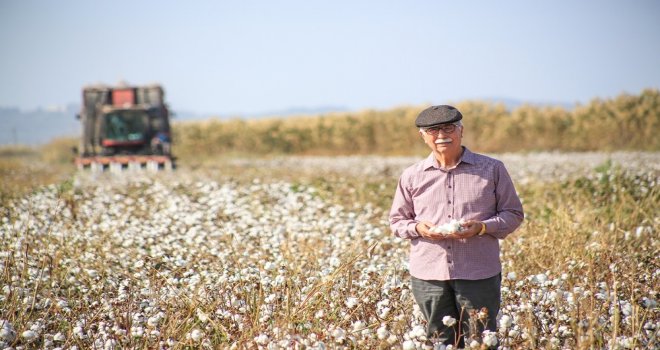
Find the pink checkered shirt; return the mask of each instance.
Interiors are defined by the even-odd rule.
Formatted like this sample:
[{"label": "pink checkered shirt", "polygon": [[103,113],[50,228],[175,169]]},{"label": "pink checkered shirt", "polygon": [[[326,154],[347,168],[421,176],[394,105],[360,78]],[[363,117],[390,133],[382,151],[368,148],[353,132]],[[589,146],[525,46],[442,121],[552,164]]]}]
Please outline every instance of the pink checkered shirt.
[{"label": "pink checkered shirt", "polygon": [[[390,227],[396,236],[410,240],[411,244],[409,268],[411,276],[425,280],[439,280],[462,279],[472,280],[489,278],[501,272],[501,264],[499,258],[499,239],[503,239],[520,225],[523,219],[523,209],[509,174],[501,161],[482,155],[474,153],[465,148],[459,164],[453,169],[445,170],[440,168],[433,154],[421,161],[407,168],[400,178],[389,217]],[[415,228],[418,222],[429,222],[439,225],[449,222],[453,219],[478,220],[484,222],[487,226],[486,234],[465,239],[452,239],[433,241],[420,237]]]}]

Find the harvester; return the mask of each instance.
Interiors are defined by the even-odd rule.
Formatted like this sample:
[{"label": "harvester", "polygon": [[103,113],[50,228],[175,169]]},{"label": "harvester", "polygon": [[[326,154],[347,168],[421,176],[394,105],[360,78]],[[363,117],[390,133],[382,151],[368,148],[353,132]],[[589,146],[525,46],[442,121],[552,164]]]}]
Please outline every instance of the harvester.
[{"label": "harvester", "polygon": [[80,170],[87,169],[94,171],[153,170],[153,171],[174,169],[174,158],[171,152],[171,137],[168,106],[164,103],[164,91],[160,85],[135,86],[120,84],[116,86],[96,85],[83,87],[81,112],[77,117],[82,123],[82,136],[74,162]]}]

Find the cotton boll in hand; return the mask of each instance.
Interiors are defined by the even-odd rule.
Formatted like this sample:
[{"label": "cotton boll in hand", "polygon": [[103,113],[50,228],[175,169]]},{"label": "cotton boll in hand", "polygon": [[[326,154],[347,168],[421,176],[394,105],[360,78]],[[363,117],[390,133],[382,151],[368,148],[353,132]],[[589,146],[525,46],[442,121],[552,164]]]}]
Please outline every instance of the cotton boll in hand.
[{"label": "cotton boll in hand", "polygon": [[440,225],[435,226],[431,228],[431,232],[436,233],[449,234],[457,232],[460,232],[464,230],[464,226],[466,222],[462,219],[460,220],[451,220],[450,222]]}]

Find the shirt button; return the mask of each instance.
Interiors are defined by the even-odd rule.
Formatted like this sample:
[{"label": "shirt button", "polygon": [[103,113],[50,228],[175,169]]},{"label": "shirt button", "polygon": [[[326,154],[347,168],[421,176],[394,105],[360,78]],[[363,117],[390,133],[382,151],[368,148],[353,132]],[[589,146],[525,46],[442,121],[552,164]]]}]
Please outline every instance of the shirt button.
[{"label": "shirt button", "polygon": [[453,186],[449,185],[448,184],[448,188],[451,188]]},{"label": "shirt button", "polygon": [[453,247],[449,246],[448,245],[448,249],[451,249]]},{"label": "shirt button", "polygon": [[448,215],[449,218],[451,218],[451,215]]},{"label": "shirt button", "polygon": [[451,264],[453,262],[450,260],[448,260],[448,263]]},{"label": "shirt button", "polygon": [[451,204],[451,201],[448,201],[448,204]]}]

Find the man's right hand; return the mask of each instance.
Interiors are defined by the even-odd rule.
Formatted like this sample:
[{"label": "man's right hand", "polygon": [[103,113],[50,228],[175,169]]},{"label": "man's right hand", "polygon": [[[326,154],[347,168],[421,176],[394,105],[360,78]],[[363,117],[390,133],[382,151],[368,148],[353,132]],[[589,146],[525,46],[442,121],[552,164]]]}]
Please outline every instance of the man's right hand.
[{"label": "man's right hand", "polygon": [[442,240],[447,238],[445,234],[439,233],[435,233],[431,231],[431,229],[434,225],[433,223],[427,222],[419,222],[421,223],[417,223],[416,227],[415,227],[418,234],[422,237],[431,240]]}]

